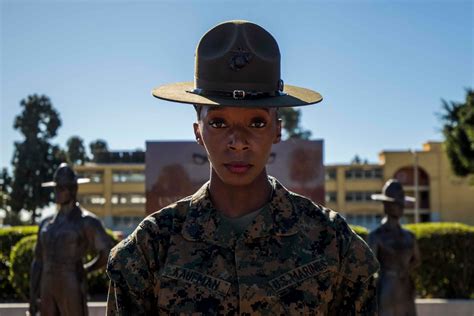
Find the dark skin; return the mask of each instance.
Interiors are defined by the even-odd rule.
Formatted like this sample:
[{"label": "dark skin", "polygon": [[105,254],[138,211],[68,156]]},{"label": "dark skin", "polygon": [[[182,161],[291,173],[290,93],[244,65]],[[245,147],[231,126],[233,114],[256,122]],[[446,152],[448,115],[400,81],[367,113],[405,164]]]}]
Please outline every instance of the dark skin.
[{"label": "dark skin", "polygon": [[198,120],[194,125],[194,131],[197,142],[205,148],[211,165],[210,178],[210,196],[216,208],[228,217],[239,217],[261,208],[268,202],[271,191],[271,186],[267,179],[266,164],[270,154],[272,145],[278,143],[281,138],[281,121],[278,119],[276,109],[272,108],[213,107],[203,106],[200,110]]}]

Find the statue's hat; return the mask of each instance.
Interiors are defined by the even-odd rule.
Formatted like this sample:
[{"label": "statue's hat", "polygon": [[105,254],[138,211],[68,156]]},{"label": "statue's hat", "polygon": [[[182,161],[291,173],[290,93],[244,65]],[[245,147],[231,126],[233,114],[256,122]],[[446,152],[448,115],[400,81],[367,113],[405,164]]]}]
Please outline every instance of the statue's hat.
[{"label": "statue's hat", "polygon": [[403,188],[400,182],[396,179],[389,179],[384,185],[381,194],[375,194],[371,195],[372,200],[381,201],[392,202],[396,202],[403,205],[405,201],[410,202],[414,202],[416,198],[410,197],[405,195]]},{"label": "statue's hat", "polygon": [[57,170],[56,170],[54,174],[53,181],[42,183],[42,187],[68,186],[71,186],[79,184],[86,183],[90,182],[90,179],[86,178],[78,178],[76,174],[70,166],[66,163],[61,163]]}]

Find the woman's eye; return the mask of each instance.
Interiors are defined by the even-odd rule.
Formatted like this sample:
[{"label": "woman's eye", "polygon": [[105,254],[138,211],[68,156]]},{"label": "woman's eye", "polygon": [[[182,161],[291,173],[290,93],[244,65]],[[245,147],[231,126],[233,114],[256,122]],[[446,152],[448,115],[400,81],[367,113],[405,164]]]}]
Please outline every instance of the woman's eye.
[{"label": "woman's eye", "polygon": [[223,128],[227,127],[227,126],[224,120],[218,119],[213,119],[215,120],[210,120],[208,123],[211,127],[216,128]]},{"label": "woman's eye", "polygon": [[256,119],[258,120],[254,120],[250,123],[250,127],[258,128],[262,128],[266,126],[266,121],[261,119]]}]

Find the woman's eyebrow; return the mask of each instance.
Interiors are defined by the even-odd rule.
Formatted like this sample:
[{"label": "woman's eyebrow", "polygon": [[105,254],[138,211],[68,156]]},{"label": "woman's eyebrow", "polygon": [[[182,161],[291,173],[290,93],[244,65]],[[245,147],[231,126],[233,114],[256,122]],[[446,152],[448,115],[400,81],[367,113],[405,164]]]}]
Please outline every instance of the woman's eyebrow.
[{"label": "woman's eyebrow", "polygon": [[[225,109],[225,107],[215,106],[211,106],[213,107],[209,107],[207,112],[209,113],[210,112],[217,111],[221,111]],[[270,109],[266,107],[249,107],[249,109],[260,110],[262,110],[268,113],[270,112]]]}]

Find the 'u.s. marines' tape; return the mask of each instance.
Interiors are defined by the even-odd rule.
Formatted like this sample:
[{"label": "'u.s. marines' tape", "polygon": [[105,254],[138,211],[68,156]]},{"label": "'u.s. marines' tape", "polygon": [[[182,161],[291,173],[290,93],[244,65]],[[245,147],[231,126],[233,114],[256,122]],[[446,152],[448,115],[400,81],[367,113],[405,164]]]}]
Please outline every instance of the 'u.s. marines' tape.
[{"label": "'u.s. marines' tape", "polygon": [[306,279],[314,276],[328,269],[328,265],[325,259],[320,258],[298,267],[283,274],[269,281],[270,286],[278,293],[282,292],[289,287]]},{"label": "'u.s. marines' tape", "polygon": [[172,265],[168,265],[164,267],[163,275],[170,278],[183,281],[191,284],[201,286],[218,293],[223,296],[226,295],[231,285],[229,282],[195,271],[195,270],[185,268],[178,266]]}]

